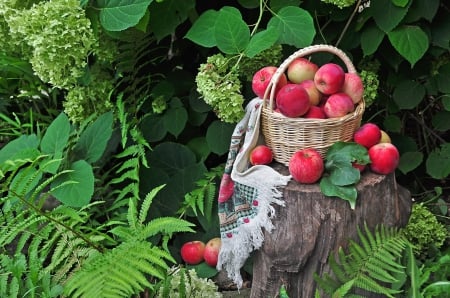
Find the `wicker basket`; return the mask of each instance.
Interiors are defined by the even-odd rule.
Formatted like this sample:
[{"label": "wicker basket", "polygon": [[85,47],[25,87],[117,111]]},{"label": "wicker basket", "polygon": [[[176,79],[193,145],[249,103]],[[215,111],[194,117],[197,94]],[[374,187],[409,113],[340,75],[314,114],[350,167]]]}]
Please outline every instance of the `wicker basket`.
[{"label": "wicker basket", "polygon": [[342,117],[336,118],[319,119],[301,118],[291,118],[274,111],[274,107],[275,87],[280,77],[287,69],[289,65],[295,58],[307,56],[319,52],[328,52],[334,54],[342,60],[347,68],[347,72],[356,73],[356,69],[350,60],[343,51],[335,47],[327,45],[315,45],[298,50],[290,55],[278,68],[267,88],[264,97],[264,101],[261,118],[262,131],[266,144],[272,149],[274,160],[288,166],[291,156],[300,149],[311,148],[317,149],[324,158],[327,150],[327,149],[337,141],[351,141],[354,132],[360,125],[365,106],[364,100],[361,100],[355,107],[354,111]]}]

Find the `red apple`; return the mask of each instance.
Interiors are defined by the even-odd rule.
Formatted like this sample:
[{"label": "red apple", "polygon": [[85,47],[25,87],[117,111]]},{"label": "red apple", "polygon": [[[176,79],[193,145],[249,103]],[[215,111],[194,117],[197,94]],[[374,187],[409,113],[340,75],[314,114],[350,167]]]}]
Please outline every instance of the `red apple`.
[{"label": "red apple", "polygon": [[276,105],[282,114],[288,117],[298,117],[303,115],[309,110],[310,106],[309,96],[307,92],[303,87],[298,84],[287,84],[281,88],[278,92],[276,96]]},{"label": "red apple", "polygon": [[307,92],[309,96],[310,103],[315,106],[318,105],[321,99],[322,95],[318,89],[317,89],[315,84],[313,80],[307,79],[309,80],[305,80],[298,84],[303,87],[304,87]]},{"label": "red apple", "polygon": [[196,240],[184,243],[181,248],[181,256],[183,260],[186,264],[194,265],[198,264],[204,260],[204,256],[205,246],[204,242]]},{"label": "red apple", "polygon": [[332,118],[341,117],[346,115],[354,110],[354,104],[351,98],[346,94],[342,92],[338,92],[329,96],[323,107],[325,113],[328,118]]},{"label": "red apple", "polygon": [[295,180],[300,183],[311,184],[317,182],[321,177],[323,173],[324,169],[324,163],[322,158],[319,152],[315,149],[307,148],[296,151],[292,156],[290,160],[288,165],[289,171],[293,178]]},{"label": "red apple", "polygon": [[273,158],[273,154],[271,149],[268,146],[264,145],[257,145],[250,153],[250,163],[253,165],[265,165],[271,163]]},{"label": "red apple", "polygon": [[369,157],[371,162],[370,165],[370,169],[374,172],[380,174],[386,175],[394,172],[397,167],[399,163],[399,158],[400,158],[398,149],[394,145],[390,143],[379,143],[372,146],[368,151]]},{"label": "red apple", "polygon": [[327,63],[319,67],[314,77],[314,81],[318,90],[324,94],[333,94],[341,90],[344,83],[345,77],[345,73],[343,69],[340,65],[333,63]]},{"label": "red apple", "polygon": [[[278,68],[274,66],[265,66],[257,71],[254,75],[252,79],[252,90],[259,98],[263,98],[267,88],[274,74]],[[276,86],[276,92],[283,86],[287,84],[287,78],[285,74],[282,74],[280,77]]]},{"label": "red apple", "polygon": [[293,60],[289,65],[287,71],[287,76],[289,80],[293,83],[299,83],[305,80],[311,80],[313,79],[315,74],[318,69],[318,67],[316,64],[305,58],[300,57]]},{"label": "red apple", "polygon": [[311,106],[307,113],[302,117],[307,118],[324,119],[328,118],[324,112],[323,108],[316,106]]},{"label": "red apple", "polygon": [[352,99],[354,103],[355,104],[356,104],[362,100],[364,92],[364,88],[363,83],[359,75],[355,73],[345,73],[345,78],[343,86],[341,91],[349,95]]},{"label": "red apple", "polygon": [[375,124],[373,123],[365,123],[357,129],[354,133],[353,138],[354,142],[355,142],[367,148],[368,149],[372,147],[374,145],[380,142],[381,136],[381,131],[379,127]]},{"label": "red apple", "polygon": [[208,265],[212,267],[216,267],[221,246],[221,239],[219,238],[213,238],[207,242],[205,248],[203,256],[205,261]]}]

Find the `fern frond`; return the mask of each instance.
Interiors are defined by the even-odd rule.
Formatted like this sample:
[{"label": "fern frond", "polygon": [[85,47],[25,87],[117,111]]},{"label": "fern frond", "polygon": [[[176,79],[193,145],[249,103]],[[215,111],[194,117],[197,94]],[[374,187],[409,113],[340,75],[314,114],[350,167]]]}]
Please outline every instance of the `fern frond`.
[{"label": "fern frond", "polygon": [[73,297],[96,297],[100,298],[107,297],[128,297],[141,291],[146,287],[152,287],[146,275],[150,275],[157,278],[163,278],[168,266],[164,260],[171,259],[170,254],[155,247],[147,242],[132,240],[122,243],[115,248],[104,253],[96,253],[88,260],[86,260],[84,266],[78,271],[74,273],[66,283],[65,291],[68,296]]},{"label": "fern frond", "polygon": [[172,217],[160,217],[152,220],[148,223],[145,226],[138,236],[141,239],[146,239],[160,233],[167,234],[171,235],[171,234],[179,232],[196,232],[191,228],[195,225],[185,220]]},{"label": "fern frond", "polygon": [[330,278],[327,274],[323,279],[316,277],[316,283],[328,293],[341,293],[336,291],[343,285],[349,285],[351,280],[352,288],[359,288],[366,291],[382,294],[388,297],[401,292],[389,288],[383,285],[398,282],[398,278],[405,273],[405,268],[401,265],[399,255],[400,257],[408,242],[397,228],[389,228],[383,225],[377,226],[373,234],[365,224],[365,229],[364,233],[358,228],[359,243],[350,239],[348,249],[349,252],[347,256],[340,248],[338,252],[338,260],[335,260],[332,254],[329,257],[330,270],[334,273],[334,278]]},{"label": "fern frond", "polygon": [[146,195],[146,196],[144,200],[141,205],[141,207],[139,213],[139,223],[142,224],[145,220],[148,214],[148,211],[150,207],[153,200],[159,191],[164,187],[165,187],[165,184],[162,185],[154,188]]}]

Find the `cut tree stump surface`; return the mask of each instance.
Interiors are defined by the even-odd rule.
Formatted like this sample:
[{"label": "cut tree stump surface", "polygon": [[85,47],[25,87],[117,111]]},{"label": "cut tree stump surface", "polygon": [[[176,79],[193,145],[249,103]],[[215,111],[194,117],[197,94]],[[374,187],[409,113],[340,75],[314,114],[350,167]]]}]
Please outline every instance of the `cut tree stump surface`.
[{"label": "cut tree stump surface", "polygon": [[[284,283],[290,298],[309,298],[314,297],[316,286],[313,276],[315,272],[320,275],[331,272],[327,263],[329,255],[338,251],[339,247],[346,247],[349,239],[357,240],[357,227],[363,228],[365,222],[372,231],[376,225],[382,224],[393,227],[401,227],[407,224],[410,215],[412,202],[409,191],[397,184],[394,174],[386,175],[378,175],[365,170],[357,186],[358,195],[355,210],[351,209],[348,201],[335,197],[327,197],[322,194],[318,184],[306,185],[298,183],[292,180],[284,189],[285,206],[274,206],[276,214],[272,222],[276,228],[270,233],[264,231],[264,244],[255,254],[253,269],[253,278],[251,290],[251,298],[270,297],[278,297],[280,287]],[[279,163],[273,167],[284,174],[288,174],[288,169]],[[374,295],[369,295],[365,297],[381,297]]]}]

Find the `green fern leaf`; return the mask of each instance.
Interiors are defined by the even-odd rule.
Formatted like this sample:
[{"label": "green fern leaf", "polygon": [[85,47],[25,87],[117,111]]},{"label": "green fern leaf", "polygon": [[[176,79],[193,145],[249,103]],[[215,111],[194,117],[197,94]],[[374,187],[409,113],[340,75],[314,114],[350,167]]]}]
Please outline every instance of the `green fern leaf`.
[{"label": "green fern leaf", "polygon": [[191,228],[195,225],[187,221],[171,217],[160,217],[154,219],[145,225],[144,229],[142,231],[139,235],[139,239],[146,239],[160,233],[166,234],[170,235],[177,232],[196,232]]},{"label": "green fern leaf", "polygon": [[146,196],[143,202],[142,203],[139,214],[139,223],[141,224],[146,220],[148,212],[149,209],[153,200],[157,194],[165,185],[161,185],[152,189]]}]

